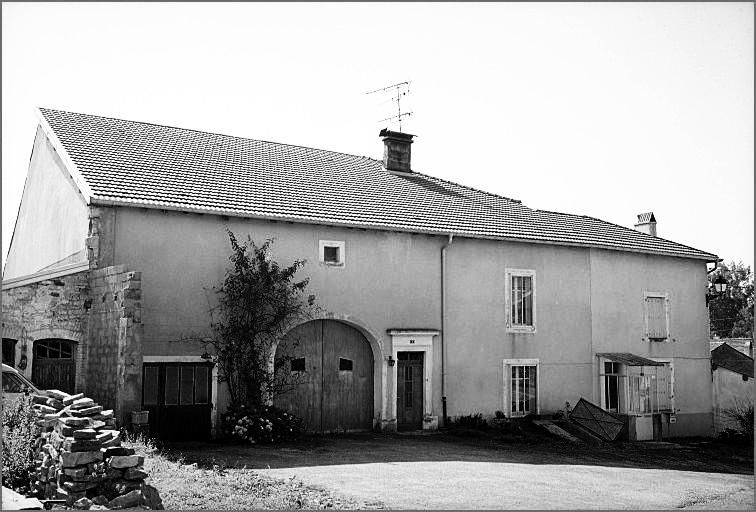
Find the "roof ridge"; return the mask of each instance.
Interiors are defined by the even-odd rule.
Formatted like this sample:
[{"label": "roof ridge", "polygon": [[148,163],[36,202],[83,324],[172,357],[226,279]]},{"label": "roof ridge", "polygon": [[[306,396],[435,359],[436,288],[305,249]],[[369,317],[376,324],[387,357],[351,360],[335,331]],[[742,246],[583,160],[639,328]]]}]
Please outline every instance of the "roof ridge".
[{"label": "roof ridge", "polygon": [[193,132],[242,140],[261,142],[269,144],[307,149],[314,151],[338,154],[363,159],[370,159],[375,160],[370,157],[337,151],[300,145],[253,138],[227,134],[191,128],[187,128],[163,124],[125,119],[121,118],[61,110],[42,107],[38,107],[40,111],[49,111],[111,120],[159,127]]}]

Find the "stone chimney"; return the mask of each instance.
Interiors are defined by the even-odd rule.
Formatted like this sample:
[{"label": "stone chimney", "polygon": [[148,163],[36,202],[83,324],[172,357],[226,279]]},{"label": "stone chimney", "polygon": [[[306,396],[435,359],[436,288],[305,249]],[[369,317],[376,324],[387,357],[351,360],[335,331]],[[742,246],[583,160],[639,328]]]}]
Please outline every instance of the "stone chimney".
[{"label": "stone chimney", "polygon": [[634,226],[636,230],[648,234],[652,236],[657,236],[656,221],[653,211],[652,212],[644,213],[638,215],[638,223]]},{"label": "stone chimney", "polygon": [[383,163],[385,168],[390,171],[404,172],[408,173],[411,172],[411,147],[413,135],[405,133],[391,131],[387,129],[382,129],[379,135],[383,138],[384,146],[384,150]]}]

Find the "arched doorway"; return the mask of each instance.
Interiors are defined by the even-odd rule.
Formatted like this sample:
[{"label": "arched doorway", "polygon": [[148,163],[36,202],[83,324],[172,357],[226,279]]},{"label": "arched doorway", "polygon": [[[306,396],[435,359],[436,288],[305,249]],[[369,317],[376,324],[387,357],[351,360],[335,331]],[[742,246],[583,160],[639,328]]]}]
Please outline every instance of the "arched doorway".
[{"label": "arched doorway", "polygon": [[75,357],[76,343],[70,340],[60,339],[42,339],[34,342],[34,350],[32,370],[32,381],[39,389],[56,389],[68,393],[75,393]]},{"label": "arched doorway", "polygon": [[305,430],[321,432],[369,430],[373,427],[374,405],[374,372],[373,352],[367,339],[356,329],[344,323],[332,320],[315,320],[300,325],[291,330],[278,345],[276,353],[276,370],[278,378],[286,382],[284,392],[275,398],[275,405],[303,418]]}]

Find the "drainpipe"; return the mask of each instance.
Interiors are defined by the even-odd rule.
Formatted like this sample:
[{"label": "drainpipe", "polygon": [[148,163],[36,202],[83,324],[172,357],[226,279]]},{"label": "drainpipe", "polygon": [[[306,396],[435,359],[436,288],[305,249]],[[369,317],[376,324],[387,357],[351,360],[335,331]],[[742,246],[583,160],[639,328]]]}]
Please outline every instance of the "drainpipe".
[{"label": "drainpipe", "polygon": [[441,248],[441,384],[442,406],[442,414],[444,427],[448,426],[447,409],[447,399],[445,391],[445,382],[446,378],[445,363],[445,336],[446,332],[445,285],[446,250],[453,242],[454,234],[449,234],[447,243]]}]

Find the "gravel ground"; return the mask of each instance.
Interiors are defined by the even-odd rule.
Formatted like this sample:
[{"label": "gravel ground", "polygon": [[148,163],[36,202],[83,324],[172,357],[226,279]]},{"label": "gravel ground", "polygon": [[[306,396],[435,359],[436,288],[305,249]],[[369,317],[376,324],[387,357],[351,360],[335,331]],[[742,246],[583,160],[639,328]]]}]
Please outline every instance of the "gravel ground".
[{"label": "gravel ground", "polygon": [[247,468],[275,478],[286,479],[293,477],[305,484],[321,488],[366,503],[382,503],[389,508],[436,509],[754,509],[753,452],[752,447],[736,447],[703,441],[685,444],[665,443],[628,443],[599,447],[572,444],[536,435],[514,442],[472,433],[467,438],[443,434],[420,436],[367,434],[362,435],[313,437],[282,447],[258,446],[226,446],[210,444],[174,446],[190,461],[208,464],[220,464],[229,468]]}]

